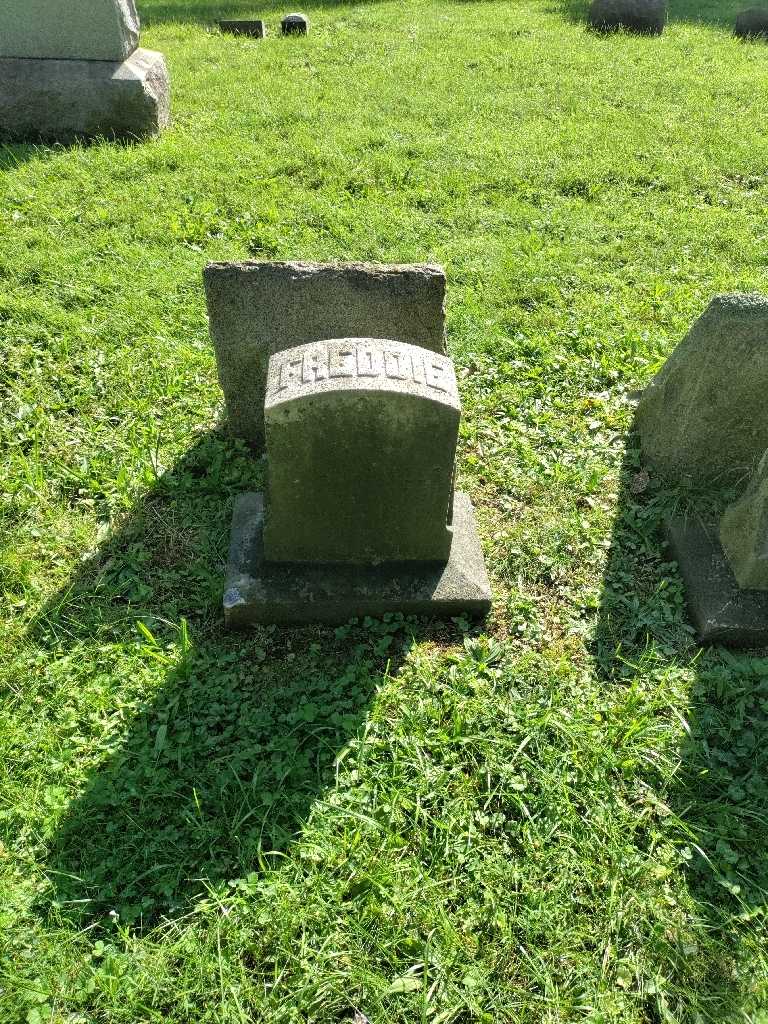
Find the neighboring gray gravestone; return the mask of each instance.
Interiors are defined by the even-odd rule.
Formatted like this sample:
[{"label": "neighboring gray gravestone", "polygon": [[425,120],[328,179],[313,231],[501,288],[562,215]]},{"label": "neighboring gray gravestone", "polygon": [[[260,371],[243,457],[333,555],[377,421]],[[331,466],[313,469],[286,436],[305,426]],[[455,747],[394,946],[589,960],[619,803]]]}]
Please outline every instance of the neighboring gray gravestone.
[{"label": "neighboring gray gravestone", "polygon": [[266,28],[263,20],[223,20],[218,22],[220,28],[223,33],[235,35],[241,35],[256,38],[264,38],[266,35]]},{"label": "neighboring gray gravestone", "polygon": [[134,0],[2,0],[0,7],[0,57],[73,59],[78,60],[123,61],[137,49],[139,41],[139,22]]},{"label": "neighboring gray gravestone", "polygon": [[758,295],[726,295],[716,297],[682,342],[675,349],[643,395],[637,408],[636,425],[645,459],[659,475],[674,483],[683,480],[700,484],[737,483],[751,477],[768,444],[768,299]]},{"label": "neighboring gray gravestone", "polygon": [[412,345],[380,340],[340,339],[295,348],[271,357],[265,407],[266,443],[269,463],[268,514],[263,542],[268,561],[352,563],[447,560],[451,545],[450,520],[454,462],[461,408],[451,359]]},{"label": "neighboring gray gravestone", "polygon": [[460,410],[452,361],[429,350],[388,340],[352,338],[314,343],[277,354],[271,358],[266,408],[268,471],[267,501],[259,494],[242,495],[235,506],[224,602],[225,618],[230,627],[261,623],[343,622],[352,617],[390,613],[438,615],[485,614],[490,606],[490,590],[469,498],[453,492],[453,474]]},{"label": "neighboring gray gravestone", "polygon": [[768,591],[768,453],[765,454],[744,496],[727,509],[720,522],[720,539],[729,563],[740,588],[754,590]]},{"label": "neighboring gray gravestone", "polygon": [[296,34],[305,35],[308,33],[310,24],[307,16],[302,13],[292,13],[285,16],[281,22],[282,35],[291,35]]},{"label": "neighboring gray gravestone", "polygon": [[768,37],[768,9],[764,8],[751,8],[737,15],[734,32],[737,37],[745,38]]},{"label": "neighboring gray gravestone", "polygon": [[264,400],[268,362],[273,353],[327,338],[381,336],[422,346],[437,352],[445,352],[445,276],[441,267],[426,265],[324,264],[305,263],[246,262],[209,264],[204,273],[210,328],[231,431],[258,448],[264,444]]},{"label": "neighboring gray gravestone", "polygon": [[70,141],[78,137],[112,136],[138,138],[154,135],[169,122],[169,77],[162,54],[140,48],[123,62],[66,60],[0,59],[0,138],[8,140],[20,139]]},{"label": "neighboring gray gravestone", "polygon": [[593,0],[589,12],[589,21],[591,26],[600,31],[613,31],[623,28],[641,33],[658,34],[662,33],[666,24],[667,12],[666,0]]}]

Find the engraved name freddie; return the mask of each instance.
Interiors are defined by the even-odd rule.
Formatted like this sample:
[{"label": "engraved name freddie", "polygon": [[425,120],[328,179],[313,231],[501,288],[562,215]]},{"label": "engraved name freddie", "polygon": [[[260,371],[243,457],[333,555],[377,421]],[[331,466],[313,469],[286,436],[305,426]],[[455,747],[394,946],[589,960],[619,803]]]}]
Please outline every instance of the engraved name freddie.
[{"label": "engraved name freddie", "polygon": [[369,343],[330,342],[310,347],[300,354],[288,351],[273,370],[270,391],[275,395],[289,389],[312,384],[319,381],[346,378],[369,378],[384,377],[392,380],[411,381],[444,393],[455,390],[450,360],[437,354],[412,348],[373,345]]}]

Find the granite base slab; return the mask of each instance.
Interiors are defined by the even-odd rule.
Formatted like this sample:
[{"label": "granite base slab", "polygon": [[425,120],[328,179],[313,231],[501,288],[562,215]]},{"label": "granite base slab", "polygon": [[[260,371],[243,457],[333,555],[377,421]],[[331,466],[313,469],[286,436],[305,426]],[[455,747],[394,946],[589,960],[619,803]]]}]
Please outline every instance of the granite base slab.
[{"label": "granite base slab", "polygon": [[704,645],[717,644],[738,648],[768,648],[768,591],[740,590],[720,543],[718,523],[690,517],[668,519],[665,523],[665,532],[674,558],[677,562],[684,582],[689,613],[699,641]]},{"label": "granite base slab", "polygon": [[130,57],[123,61],[0,58],[0,139],[68,142],[81,137],[143,138],[155,134],[169,123],[170,89],[168,73],[162,53],[138,48]]},{"label": "granite base slab", "polygon": [[263,551],[264,495],[253,492],[240,495],[235,504],[223,606],[226,624],[231,628],[242,628],[255,624],[341,624],[356,616],[380,617],[388,612],[435,617],[448,617],[463,614],[481,618],[491,609],[491,593],[471,503],[467,495],[457,492],[454,498],[453,542],[447,564],[405,563],[372,566],[266,564]]}]

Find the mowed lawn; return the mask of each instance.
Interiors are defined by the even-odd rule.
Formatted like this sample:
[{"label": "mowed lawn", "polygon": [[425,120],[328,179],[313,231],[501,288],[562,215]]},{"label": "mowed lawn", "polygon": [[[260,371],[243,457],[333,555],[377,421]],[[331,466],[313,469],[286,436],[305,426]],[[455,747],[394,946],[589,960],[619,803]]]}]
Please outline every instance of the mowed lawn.
[{"label": "mowed lawn", "polygon": [[[143,0],[144,45],[165,52],[173,79],[173,128],[149,144],[0,148],[0,692],[0,1021],[4,1024],[339,1022],[391,1024],[767,1024],[768,1014],[768,658],[694,646],[677,573],[658,535],[659,518],[675,497],[646,476],[631,430],[634,398],[715,292],[768,289],[768,45],[738,43],[730,35],[737,2],[670,0],[670,25],[662,38],[601,37],[585,31],[582,5],[554,0],[309,3],[310,37],[282,40],[275,29],[286,7],[194,0]],[[439,261],[448,271],[448,331],[464,405],[458,480],[475,504],[496,600],[489,622],[360,621],[338,629],[261,629],[240,637],[224,633],[220,605],[232,496],[263,482],[264,464],[225,434],[200,274],[208,259]],[[262,42],[222,36],[211,26],[222,15],[266,16],[271,36]]]}]

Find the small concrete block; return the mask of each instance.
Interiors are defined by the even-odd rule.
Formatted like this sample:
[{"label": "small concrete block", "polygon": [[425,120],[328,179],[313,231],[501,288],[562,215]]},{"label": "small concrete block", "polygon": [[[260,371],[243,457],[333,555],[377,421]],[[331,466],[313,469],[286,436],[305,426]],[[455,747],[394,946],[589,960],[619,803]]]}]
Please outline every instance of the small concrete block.
[{"label": "small concrete block", "polygon": [[667,16],[667,0],[593,0],[589,12],[589,22],[591,27],[599,31],[614,31],[622,29],[648,34],[661,34],[665,27]]},{"label": "small concrete block", "polygon": [[380,617],[388,612],[446,618],[461,614],[482,617],[491,609],[491,593],[471,504],[467,496],[458,492],[454,495],[453,540],[447,564],[411,563],[384,566],[280,565],[265,563],[263,545],[264,503],[261,493],[246,493],[236,500],[233,516],[231,543],[223,603],[226,624],[231,628],[242,628],[255,624],[341,624],[354,617]]},{"label": "small concrete block", "polygon": [[0,57],[120,61],[127,59],[137,48],[139,43],[139,21],[134,0],[0,0]]},{"label": "small concrete block", "polygon": [[305,35],[309,32],[310,23],[308,17],[301,13],[290,13],[283,18],[281,22],[281,30],[283,35]]},{"label": "small concrete block", "polygon": [[169,123],[170,85],[163,54],[139,48],[124,62],[67,60],[41,60],[0,58],[0,140],[52,140],[66,142],[79,137],[116,137],[139,138],[153,135]]},{"label": "small concrete block", "polygon": [[720,544],[717,523],[691,518],[675,518],[665,522],[665,532],[674,558],[678,563],[685,587],[690,617],[700,643],[705,645],[716,644],[740,648],[760,648],[768,646],[768,592],[740,589]]},{"label": "small concrete block", "polygon": [[751,8],[739,14],[736,19],[734,34],[738,37],[748,39],[761,38],[768,39],[768,8]]},{"label": "small concrete block", "polygon": [[305,562],[373,564],[410,561],[446,561],[451,551],[453,476],[461,407],[452,360],[417,346],[387,340],[351,338],[319,342],[287,350],[271,357],[265,407],[266,441],[269,468],[268,509],[264,543],[266,558],[272,562]]},{"label": "small concrete block", "polygon": [[234,35],[241,35],[256,38],[264,38],[267,34],[264,20],[223,20],[218,22],[221,32]]},{"label": "small concrete block", "polygon": [[445,275],[441,267],[427,265],[325,264],[308,263],[250,262],[209,264],[204,273],[210,328],[231,431],[259,449],[264,443],[264,402],[268,365],[271,355],[293,347],[332,338],[359,337],[382,337],[445,352]]}]

